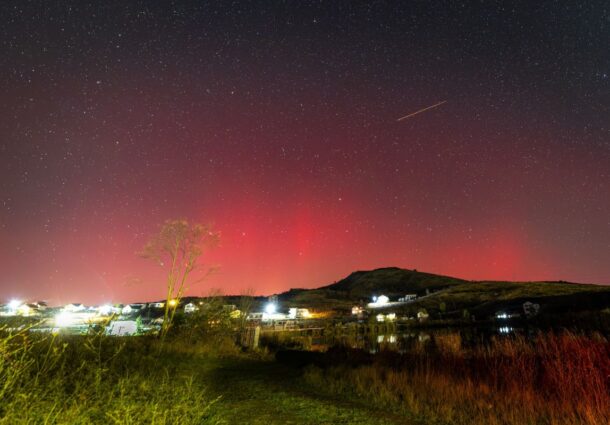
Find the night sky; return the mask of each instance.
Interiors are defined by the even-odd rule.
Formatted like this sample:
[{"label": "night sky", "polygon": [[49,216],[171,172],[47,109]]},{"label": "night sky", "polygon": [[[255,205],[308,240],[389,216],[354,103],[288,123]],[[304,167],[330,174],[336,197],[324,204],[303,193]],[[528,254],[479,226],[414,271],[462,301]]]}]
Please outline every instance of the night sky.
[{"label": "night sky", "polygon": [[[88,303],[149,300],[163,297],[163,277],[155,266],[135,255],[164,220],[177,217],[212,224],[222,233],[221,246],[206,256],[207,263],[221,265],[220,272],[190,293],[201,296],[214,287],[233,294],[251,288],[261,294],[331,283],[354,271],[391,265],[472,279],[540,280],[549,279],[610,284],[610,6],[607,1],[433,2],[276,2],[30,1],[2,1],[0,8],[0,301],[11,298]],[[443,101],[447,103],[400,121],[396,119]]]}]

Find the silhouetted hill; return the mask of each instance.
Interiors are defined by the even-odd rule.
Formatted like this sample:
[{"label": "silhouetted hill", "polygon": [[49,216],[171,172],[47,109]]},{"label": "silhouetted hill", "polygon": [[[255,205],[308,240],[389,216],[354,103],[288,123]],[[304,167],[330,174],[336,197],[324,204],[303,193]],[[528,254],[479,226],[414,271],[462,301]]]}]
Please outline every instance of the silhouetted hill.
[{"label": "silhouetted hill", "polygon": [[351,274],[346,278],[340,281],[318,289],[328,289],[345,293],[350,299],[359,298],[364,298],[369,299],[372,294],[379,295],[383,294],[392,297],[398,297],[403,296],[408,293],[414,293],[418,295],[422,295],[429,291],[436,291],[467,282],[465,280],[444,276],[393,267],[387,268],[381,268],[370,271],[357,271]]},{"label": "silhouetted hill", "polygon": [[299,305],[337,309],[351,308],[354,303],[369,302],[373,295],[385,295],[391,298],[396,298],[409,294],[424,295],[428,292],[434,292],[454,286],[466,283],[467,281],[455,278],[393,267],[365,271],[358,271],[351,274],[346,278],[332,284],[315,289],[293,289],[279,295],[279,299],[292,305]]},{"label": "silhouetted hill", "polygon": [[544,310],[562,311],[597,310],[610,306],[610,286],[570,283],[561,281],[521,282],[471,281],[451,277],[392,267],[366,271],[358,271],[335,283],[315,289],[292,289],[279,295],[279,300],[287,306],[296,306],[336,310],[347,310],[354,305],[369,302],[374,295],[385,295],[394,300],[407,294],[416,294],[419,299],[399,309],[411,313],[423,308],[433,313],[439,311],[442,305],[448,315],[461,316],[465,310],[484,316],[491,314],[501,308],[529,301],[540,303]]}]

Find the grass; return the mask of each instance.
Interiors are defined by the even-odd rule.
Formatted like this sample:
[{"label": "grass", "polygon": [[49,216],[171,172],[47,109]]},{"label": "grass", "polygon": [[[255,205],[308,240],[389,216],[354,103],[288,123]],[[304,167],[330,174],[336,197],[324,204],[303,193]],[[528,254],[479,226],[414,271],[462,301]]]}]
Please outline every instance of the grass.
[{"label": "grass", "polygon": [[400,424],[417,423],[405,415],[391,414],[356,400],[351,400],[340,395],[332,395],[316,389],[304,381],[300,370],[279,364],[271,359],[248,359],[231,357],[215,360],[208,371],[207,377],[212,384],[210,389],[213,394],[223,394],[217,406],[221,423],[232,424],[238,423],[257,424],[382,424]]},{"label": "grass", "polygon": [[267,355],[245,354],[237,350],[231,340],[216,336],[205,342],[196,339],[176,338],[161,345],[158,339],[151,337],[112,338],[97,334],[85,336],[42,336],[22,331],[16,334],[3,333],[0,338],[0,424],[232,424],[236,423],[259,424],[387,424],[406,423],[403,415],[388,415],[365,404],[339,396],[321,396],[319,391],[305,385],[299,370],[281,365]]},{"label": "grass", "polygon": [[43,335],[21,330],[16,333],[0,332],[0,424],[311,424],[483,424],[500,425],[535,424],[598,425],[610,423],[610,342],[599,336],[586,336],[567,333],[542,335],[533,341],[524,338],[498,339],[487,346],[465,347],[458,335],[441,336],[406,348],[405,353],[383,352],[377,355],[345,348],[333,349],[328,353],[310,356],[318,365],[303,369],[276,361],[266,352],[242,353],[219,327],[195,332],[186,328],[163,343],[151,336],[118,338],[96,333],[84,336]]},{"label": "grass", "polygon": [[134,424],[207,423],[215,400],[206,394],[204,383],[196,381],[190,373],[184,373],[182,359],[174,352],[157,350],[155,341],[140,339],[123,341],[98,335],[83,337],[66,337],[30,335],[26,331],[15,334],[5,334],[0,340],[0,423],[11,424],[43,423],[48,424],[88,424],[92,423],[119,424]]},{"label": "grass", "polygon": [[437,340],[435,345],[423,349],[420,345],[401,355],[387,352],[370,359],[371,364],[333,366],[323,369],[312,366],[305,375],[308,383],[331,393],[369,400],[372,405],[423,417],[430,422],[457,424],[558,424],[579,424],[600,425],[610,423],[610,342],[598,336],[592,337],[566,333],[542,335],[532,342],[522,338],[496,340],[489,347],[463,348],[458,336]]}]

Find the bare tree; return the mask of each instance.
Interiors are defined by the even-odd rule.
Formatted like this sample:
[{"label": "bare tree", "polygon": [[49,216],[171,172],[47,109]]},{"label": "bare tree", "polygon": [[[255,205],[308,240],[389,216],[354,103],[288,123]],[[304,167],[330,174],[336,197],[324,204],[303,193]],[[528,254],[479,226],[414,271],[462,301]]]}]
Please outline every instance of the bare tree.
[{"label": "bare tree", "polygon": [[164,339],[172,325],[176,311],[185,292],[190,286],[205,279],[216,268],[210,267],[205,267],[200,261],[205,249],[217,246],[219,239],[219,234],[213,230],[211,226],[200,224],[193,224],[183,219],[166,221],[158,233],[151,238],[141,253],[142,257],[153,260],[167,271],[167,292],[164,313],[164,318],[160,336]]},{"label": "bare tree", "polygon": [[242,331],[246,328],[248,315],[250,314],[253,308],[255,301],[255,292],[253,288],[247,288],[243,293],[240,299],[238,308],[240,312],[239,323],[239,330]]}]

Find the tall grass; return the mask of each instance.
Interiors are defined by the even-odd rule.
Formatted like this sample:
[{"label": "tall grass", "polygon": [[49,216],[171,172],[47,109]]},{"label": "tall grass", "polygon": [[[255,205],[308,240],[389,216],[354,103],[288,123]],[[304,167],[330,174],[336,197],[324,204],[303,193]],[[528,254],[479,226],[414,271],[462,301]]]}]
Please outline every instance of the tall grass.
[{"label": "tall grass", "polygon": [[327,369],[311,368],[305,374],[307,382],[333,393],[346,393],[367,398],[377,405],[421,416],[430,422],[461,424],[575,424],[606,425],[610,423],[610,343],[600,336],[588,337],[569,333],[541,335],[532,341],[521,337],[494,340],[488,347],[465,348],[455,339],[439,339],[432,347],[417,346],[403,354],[384,352],[374,357],[372,363],[358,366],[333,366]]},{"label": "tall grass", "polygon": [[210,410],[215,402],[206,396],[204,383],[198,381],[193,373],[188,373],[190,356],[179,351],[158,349],[159,342],[154,338],[141,337],[124,339],[107,337],[99,333],[85,336],[60,336],[32,334],[25,330],[14,334],[0,329],[0,424],[42,423],[47,424],[89,424],[93,423],[114,424],[141,424],[208,423],[211,419]]}]

